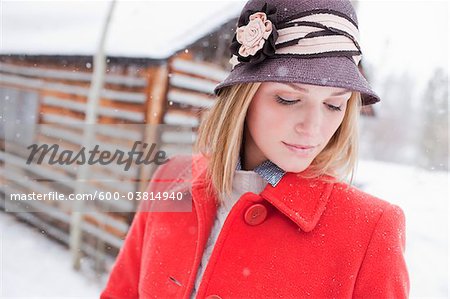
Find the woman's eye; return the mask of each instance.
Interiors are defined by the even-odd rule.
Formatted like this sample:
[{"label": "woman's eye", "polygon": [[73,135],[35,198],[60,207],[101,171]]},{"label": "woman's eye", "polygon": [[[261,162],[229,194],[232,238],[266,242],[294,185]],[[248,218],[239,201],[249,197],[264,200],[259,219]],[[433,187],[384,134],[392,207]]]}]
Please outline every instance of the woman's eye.
[{"label": "woman's eye", "polygon": [[[292,105],[298,102],[300,102],[300,100],[291,100],[285,99],[279,96],[276,96],[276,101],[284,105]],[[334,111],[342,111],[341,106],[334,106],[329,104],[325,104],[328,108],[329,110]]]},{"label": "woman's eye", "polygon": [[276,101],[279,103],[286,105],[291,105],[296,103],[300,101],[298,100],[288,100],[283,98],[279,96],[276,96]]},{"label": "woman's eye", "polygon": [[333,111],[341,111],[341,107],[331,105],[327,104],[326,104],[329,109]]}]

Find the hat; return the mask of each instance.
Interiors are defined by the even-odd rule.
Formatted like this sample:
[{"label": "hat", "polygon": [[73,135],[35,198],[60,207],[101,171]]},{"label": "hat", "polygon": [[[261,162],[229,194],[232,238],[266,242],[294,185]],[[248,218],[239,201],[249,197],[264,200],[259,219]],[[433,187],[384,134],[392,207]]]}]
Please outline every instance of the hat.
[{"label": "hat", "polygon": [[230,48],[232,69],[227,78],[215,87],[214,92],[217,96],[222,88],[240,83],[259,82],[277,82],[300,83],[327,86],[338,87],[361,92],[363,105],[373,104],[381,100],[373,90],[358,68],[362,55],[359,39],[358,21],[355,11],[350,1],[345,0],[249,0],[242,10]]}]

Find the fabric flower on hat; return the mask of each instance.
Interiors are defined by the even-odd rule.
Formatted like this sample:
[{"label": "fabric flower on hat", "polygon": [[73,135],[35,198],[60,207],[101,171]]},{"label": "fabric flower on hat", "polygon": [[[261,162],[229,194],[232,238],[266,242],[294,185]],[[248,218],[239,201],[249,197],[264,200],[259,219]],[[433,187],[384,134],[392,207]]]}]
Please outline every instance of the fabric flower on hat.
[{"label": "fabric flower on hat", "polygon": [[275,42],[278,37],[277,31],[275,27],[276,21],[276,7],[270,4],[265,3],[261,10],[256,11],[252,10],[248,10],[242,14],[239,20],[237,30],[230,47],[232,54],[237,56],[238,62],[258,63],[262,61],[266,58],[275,54]]}]

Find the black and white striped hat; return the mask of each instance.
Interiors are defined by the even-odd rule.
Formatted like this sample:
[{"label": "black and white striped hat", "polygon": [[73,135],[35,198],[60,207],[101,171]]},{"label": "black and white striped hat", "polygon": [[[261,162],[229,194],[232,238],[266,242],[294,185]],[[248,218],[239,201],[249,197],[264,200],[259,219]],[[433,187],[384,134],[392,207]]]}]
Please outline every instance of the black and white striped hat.
[{"label": "black and white striped hat", "polygon": [[363,105],[373,104],[381,100],[358,69],[362,56],[357,17],[351,2],[347,0],[251,0],[246,3],[241,13],[230,49],[232,53],[231,61],[232,69],[228,77],[214,88],[216,96],[223,87],[240,83],[257,82],[286,82],[338,87],[361,92]]}]

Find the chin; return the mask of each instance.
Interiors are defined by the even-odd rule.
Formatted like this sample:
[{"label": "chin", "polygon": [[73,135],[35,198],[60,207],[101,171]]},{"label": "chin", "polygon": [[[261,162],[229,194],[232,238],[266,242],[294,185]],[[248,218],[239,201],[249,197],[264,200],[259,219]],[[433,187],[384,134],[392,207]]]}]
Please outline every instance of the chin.
[{"label": "chin", "polygon": [[287,161],[283,162],[285,163],[280,163],[279,167],[283,169],[284,171],[289,172],[295,173],[299,173],[307,169],[311,163],[295,163]]}]

